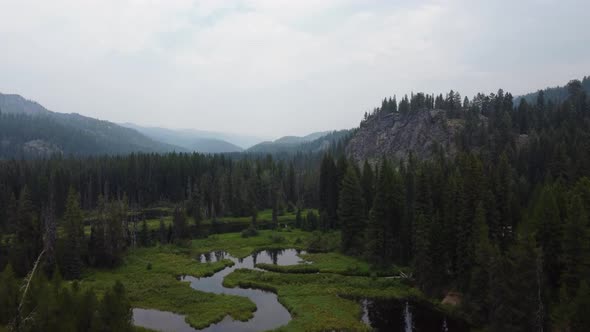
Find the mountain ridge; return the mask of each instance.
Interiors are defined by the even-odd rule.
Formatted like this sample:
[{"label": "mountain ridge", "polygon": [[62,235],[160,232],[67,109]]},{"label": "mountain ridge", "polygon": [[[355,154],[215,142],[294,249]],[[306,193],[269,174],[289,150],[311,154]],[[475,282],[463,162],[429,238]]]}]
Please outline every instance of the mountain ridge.
[{"label": "mountain ridge", "polygon": [[170,152],[175,151],[182,152],[187,151],[180,147],[156,141],[132,129],[120,126],[112,122],[84,116],[77,113],[62,113],[50,111],[36,101],[29,100],[17,94],[6,94],[0,93],[1,128],[0,137],[2,144],[0,148],[0,157],[6,158],[13,157],[29,157],[46,156],[50,154],[96,155],[105,154],[126,154],[134,152]]}]

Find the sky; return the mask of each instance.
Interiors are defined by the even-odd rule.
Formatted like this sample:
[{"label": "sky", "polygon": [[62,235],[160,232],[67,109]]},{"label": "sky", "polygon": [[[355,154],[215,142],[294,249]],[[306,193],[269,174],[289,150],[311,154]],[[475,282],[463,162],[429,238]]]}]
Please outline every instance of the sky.
[{"label": "sky", "polygon": [[452,89],[470,97],[479,92],[491,93],[501,88],[517,95],[549,86],[562,85],[571,79],[590,74],[590,0],[532,0],[504,1],[454,0],[446,1],[424,0],[129,0],[0,0],[0,92],[20,94],[58,112],[77,113],[114,122],[173,128],[188,128],[272,137],[307,134],[316,131],[350,128],[358,125],[364,113],[379,105],[383,97],[414,92],[445,93]]}]

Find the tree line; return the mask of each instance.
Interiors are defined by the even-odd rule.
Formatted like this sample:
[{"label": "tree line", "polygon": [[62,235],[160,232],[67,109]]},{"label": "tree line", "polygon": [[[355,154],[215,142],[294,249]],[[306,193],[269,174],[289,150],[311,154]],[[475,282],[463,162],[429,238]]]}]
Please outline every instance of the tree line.
[{"label": "tree line", "polygon": [[[579,331],[590,329],[589,313],[590,243],[590,177],[590,109],[587,96],[579,81],[572,81],[567,86],[568,98],[561,103],[545,102],[541,91],[534,105],[522,99],[516,108],[512,103],[513,97],[501,90],[496,94],[478,95],[461,103],[459,95],[451,91],[446,98],[427,98],[428,103],[441,103],[449,118],[461,120],[464,126],[456,142],[460,149],[456,155],[447,155],[441,150],[430,160],[416,160],[411,154],[408,160],[382,160],[378,163],[359,165],[343,158],[325,157],[320,166],[320,229],[341,229],[341,250],[346,253],[364,257],[377,266],[412,266],[415,283],[429,296],[443,296],[449,290],[460,291],[464,296],[463,310],[476,325],[489,326],[495,331],[512,331],[554,329]],[[386,98],[379,112],[399,112],[403,99],[396,110]]]},{"label": "tree line", "polygon": [[[3,236],[0,243],[0,268],[10,264],[17,276],[26,276],[40,252],[45,252],[44,275],[62,274],[66,279],[78,279],[85,265],[108,267],[117,265],[128,246],[170,242],[199,236],[199,222],[224,216],[251,216],[254,227],[259,210],[271,209],[274,220],[281,210],[297,211],[295,226],[308,230],[339,231],[341,252],[365,258],[378,267],[412,266],[415,283],[429,296],[443,296],[449,289],[464,293],[462,310],[478,325],[490,326],[495,331],[537,330],[543,328],[588,330],[589,277],[590,149],[590,102],[579,80],[567,85],[568,98],[562,102],[546,101],[540,91],[534,104],[522,99],[516,107],[509,93],[478,94],[470,100],[451,90],[445,97],[417,93],[398,101],[391,97],[374,111],[402,114],[437,108],[446,111],[447,118],[459,121],[463,126],[456,142],[459,151],[453,156],[438,148],[431,160],[418,160],[411,155],[407,160],[373,160],[358,164],[346,158],[343,146],[324,154],[298,154],[284,159],[270,156],[210,156],[195,154],[135,154],[123,156],[0,161],[0,204],[0,224]],[[145,222],[129,222],[130,210],[171,202],[173,223],[167,227],[162,221],[158,231],[149,231]],[[319,216],[312,211],[302,216],[303,208],[319,208]],[[84,232],[84,225],[90,226],[90,235]],[[91,212],[91,220],[83,217]]]}]

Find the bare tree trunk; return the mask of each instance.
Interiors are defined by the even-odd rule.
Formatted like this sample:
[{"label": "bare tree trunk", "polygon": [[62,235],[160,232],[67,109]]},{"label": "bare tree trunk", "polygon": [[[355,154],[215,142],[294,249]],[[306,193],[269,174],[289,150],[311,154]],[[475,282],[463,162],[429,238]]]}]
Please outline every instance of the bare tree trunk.
[{"label": "bare tree trunk", "polygon": [[45,249],[39,255],[32,269],[29,273],[24,279],[25,283],[23,286],[24,290],[18,308],[16,316],[10,325],[10,329],[14,331],[19,331],[21,324],[33,319],[33,315],[34,311],[28,314],[28,316],[21,320],[20,318],[22,313],[22,308],[26,299],[31,282],[33,279],[43,256],[45,252]]}]

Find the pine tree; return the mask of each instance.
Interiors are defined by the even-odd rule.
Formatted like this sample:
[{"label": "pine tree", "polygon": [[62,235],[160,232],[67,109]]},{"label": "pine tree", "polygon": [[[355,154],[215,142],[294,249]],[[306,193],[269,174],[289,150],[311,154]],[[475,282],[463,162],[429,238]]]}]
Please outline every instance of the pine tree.
[{"label": "pine tree", "polygon": [[148,247],[150,244],[150,235],[147,223],[145,219],[143,219],[142,223],[142,227],[140,233],[140,242],[141,246],[146,247]]},{"label": "pine tree", "polygon": [[374,204],[370,214],[368,229],[368,233],[367,252],[370,259],[377,265],[387,265],[394,262],[399,263],[402,257],[402,229],[403,207],[403,197],[401,180],[397,174],[392,170],[386,160],[383,160],[379,172],[379,178],[377,185]]},{"label": "pine tree", "polygon": [[99,316],[102,322],[100,330],[105,331],[119,331],[123,332],[128,331],[132,331],[132,315],[131,306],[126,294],[125,288],[121,282],[117,281],[112,289],[107,290],[99,306]]},{"label": "pine tree", "polygon": [[64,278],[69,279],[77,279],[81,276],[82,264],[81,252],[84,234],[83,225],[83,216],[80,208],[79,197],[78,193],[75,192],[73,188],[70,188],[66,205],[66,210],[64,216],[65,248],[63,263]]},{"label": "pine tree", "polygon": [[299,229],[302,229],[302,220],[301,209],[299,208],[297,208],[295,220],[295,227]]},{"label": "pine tree", "polygon": [[168,241],[167,237],[168,238],[165,224],[163,218],[160,218],[159,229],[158,233],[159,237],[160,244],[166,244]]},{"label": "pine tree", "polygon": [[373,205],[373,198],[375,194],[375,184],[374,186],[375,178],[374,173],[372,168],[366,159],[365,161],[362,174],[361,183],[363,191],[363,196],[366,204],[365,205],[367,216]]},{"label": "pine tree", "polygon": [[287,184],[286,188],[287,194],[287,200],[290,204],[294,204],[297,200],[297,196],[296,192],[297,190],[295,169],[293,163],[290,163],[287,178]]},{"label": "pine tree", "polygon": [[0,325],[7,325],[16,317],[19,300],[19,287],[17,279],[11,265],[7,265],[3,272],[0,275]]},{"label": "pine tree", "polygon": [[416,215],[414,241],[415,253],[413,264],[415,277],[420,288],[427,294],[431,294],[433,287],[432,283],[434,279],[431,258],[431,244],[430,239],[431,233],[430,224],[430,220],[427,220],[423,213],[420,212]]},{"label": "pine tree", "polygon": [[560,284],[564,289],[566,295],[569,300],[574,298],[581,282],[590,276],[590,237],[588,233],[589,220],[580,196],[576,195],[572,198],[568,211],[568,217],[564,227],[563,242],[563,254],[561,259],[563,268],[563,272]]},{"label": "pine tree", "polygon": [[583,280],[576,294],[572,308],[573,308],[571,317],[570,328],[571,331],[590,331],[590,288],[587,280]]},{"label": "pine tree", "polygon": [[561,266],[560,261],[562,250],[561,251],[562,228],[560,214],[555,196],[553,190],[550,186],[546,186],[541,193],[539,198],[536,203],[533,213],[533,219],[536,223],[536,240],[542,251],[543,259],[543,270],[546,276],[548,295],[548,301],[556,300],[557,296],[557,292],[561,271]]},{"label": "pine tree", "polygon": [[364,207],[362,199],[362,191],[358,177],[354,167],[350,166],[347,170],[342,183],[342,188],[339,197],[339,205],[338,214],[342,230],[341,246],[343,252],[351,254],[359,254],[363,252],[364,242],[365,215],[364,211]]},{"label": "pine tree", "polygon": [[489,297],[489,282],[490,276],[488,271],[490,266],[490,257],[492,254],[492,248],[489,241],[488,226],[485,217],[485,210],[482,203],[477,206],[472,242],[473,240],[474,254],[474,264],[471,270],[467,303],[468,309],[472,314],[478,324],[483,324],[487,321],[489,313],[489,305],[488,301]]},{"label": "pine tree", "polygon": [[332,157],[326,154],[323,158],[320,169],[319,190],[320,215],[325,211],[327,218],[326,228],[330,228],[331,226],[336,224],[338,216],[337,217],[338,197],[338,178],[336,166]]},{"label": "pine tree", "polygon": [[41,250],[42,245],[41,238],[41,230],[38,218],[35,214],[34,208],[26,185],[22,190],[19,197],[16,212],[17,213],[10,217],[15,219],[16,231],[15,243],[13,248],[14,252],[12,261],[12,265],[17,275],[23,276],[29,272],[34,262]]},{"label": "pine tree", "polygon": [[179,207],[176,207],[173,214],[173,219],[174,239],[185,239],[189,238],[189,233],[186,220],[186,216],[183,209]]}]

